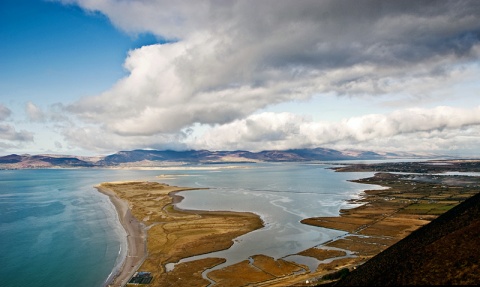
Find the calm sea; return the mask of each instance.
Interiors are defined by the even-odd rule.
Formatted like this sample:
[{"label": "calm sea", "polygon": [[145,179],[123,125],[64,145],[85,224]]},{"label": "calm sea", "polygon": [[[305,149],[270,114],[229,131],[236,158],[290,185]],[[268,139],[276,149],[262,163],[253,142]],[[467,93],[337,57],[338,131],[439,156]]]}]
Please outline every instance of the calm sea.
[{"label": "calm sea", "polygon": [[163,182],[173,185],[195,187],[207,187],[211,189],[182,192],[185,199],[179,204],[180,208],[211,210],[250,211],[261,215],[266,227],[238,238],[229,250],[214,254],[228,259],[227,264],[247,259],[250,255],[263,254],[278,258],[288,258],[289,255],[325,242],[344,233],[337,231],[303,225],[298,222],[303,218],[317,216],[336,216],[341,208],[353,207],[345,201],[357,197],[362,190],[380,187],[353,183],[346,180],[369,176],[373,173],[336,173],[319,164],[283,164],[243,164],[233,168],[229,165],[208,165],[152,170],[67,169],[25,170],[0,170],[0,250],[2,266],[0,270],[0,286],[102,286],[125,253],[125,234],[118,222],[116,214],[108,198],[95,190],[93,186],[101,182],[121,180],[147,180]]}]

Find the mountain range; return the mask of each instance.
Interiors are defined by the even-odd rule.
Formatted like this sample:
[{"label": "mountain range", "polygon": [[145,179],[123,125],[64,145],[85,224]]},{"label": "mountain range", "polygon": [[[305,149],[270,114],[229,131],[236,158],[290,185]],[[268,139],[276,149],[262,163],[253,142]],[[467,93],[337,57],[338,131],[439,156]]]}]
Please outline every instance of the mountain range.
[{"label": "mountain range", "polygon": [[148,150],[140,149],[128,151],[122,151],[106,156],[95,156],[53,155],[49,154],[31,155],[21,155],[13,154],[0,157],[0,169],[37,168],[64,168],[87,167],[147,167],[177,164],[227,163],[264,162],[298,162],[344,160],[365,160],[397,158],[413,158],[424,157],[427,155],[422,155],[407,153],[380,153],[369,151],[364,151],[348,150],[342,151],[324,148],[307,149],[271,150],[256,152],[244,151],[240,150],[234,151],[219,151],[197,150],[176,151],[172,150]]}]

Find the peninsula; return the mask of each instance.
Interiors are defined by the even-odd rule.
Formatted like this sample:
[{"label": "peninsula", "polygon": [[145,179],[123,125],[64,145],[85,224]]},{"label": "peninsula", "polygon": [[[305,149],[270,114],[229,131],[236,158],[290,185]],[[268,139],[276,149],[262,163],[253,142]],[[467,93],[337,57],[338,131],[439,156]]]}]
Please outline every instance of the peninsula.
[{"label": "peninsula", "polygon": [[[209,258],[177,264],[173,270],[166,270],[167,263],[175,263],[184,258],[229,248],[236,237],[262,227],[262,222],[258,216],[250,213],[214,212],[180,210],[174,206],[181,198],[179,192],[190,189],[153,182],[122,182],[102,183],[97,188],[111,197],[112,201],[121,199],[125,204],[115,204],[123,225],[129,234],[129,247],[134,246],[127,257],[123,269],[111,286],[123,286],[136,271],[151,271],[152,279],[149,286],[207,286],[213,282],[215,286],[243,286],[251,284],[255,286],[311,286],[324,283],[332,279],[330,275],[346,269],[352,270],[449,210],[480,191],[480,177],[440,173],[447,171],[466,171],[465,166],[475,171],[480,161],[444,161],[436,162],[360,165],[344,165],[334,168],[337,172],[356,171],[378,171],[373,177],[356,180],[356,182],[385,186],[380,190],[366,190],[361,198],[351,201],[360,205],[354,209],[342,210],[338,217],[323,217],[305,218],[301,223],[346,231],[346,235],[318,245],[297,254],[314,258],[321,262],[315,270],[310,270],[307,266],[281,259],[276,259],[260,254],[256,255],[247,260],[208,273],[208,279],[202,276],[202,272],[224,262],[223,258]],[[381,172],[393,166],[401,169],[402,173]],[[126,205],[131,211],[132,218],[125,209]],[[142,244],[146,244],[146,251],[142,253]],[[417,172],[424,167],[422,174]]]},{"label": "peninsula", "polygon": [[258,216],[250,213],[197,211],[183,210],[174,207],[174,203],[180,201],[181,197],[178,192],[191,189],[171,186],[155,182],[111,182],[98,185],[97,189],[101,192],[108,195],[116,207],[119,218],[127,233],[128,245],[128,253],[121,269],[110,284],[110,286],[125,286],[137,270],[150,272],[153,278],[150,286],[198,286],[200,282],[205,281],[204,285],[208,285],[208,281],[201,277],[201,271],[214,266],[223,262],[221,258],[212,258],[179,265],[172,271],[166,272],[166,264],[178,262],[182,258],[208,253],[229,248],[233,243],[233,239],[241,235],[262,227],[262,221]]}]

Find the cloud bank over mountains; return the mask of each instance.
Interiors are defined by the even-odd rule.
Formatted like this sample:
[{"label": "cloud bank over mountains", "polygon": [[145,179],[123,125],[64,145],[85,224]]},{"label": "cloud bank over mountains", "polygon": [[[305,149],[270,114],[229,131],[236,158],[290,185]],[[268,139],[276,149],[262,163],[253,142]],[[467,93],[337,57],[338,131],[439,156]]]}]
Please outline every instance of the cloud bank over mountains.
[{"label": "cloud bank over mountains", "polygon": [[[129,52],[124,65],[129,74],[101,94],[82,98],[62,107],[72,118],[62,131],[69,142],[88,150],[101,151],[136,148],[163,148],[247,149],[257,151],[264,149],[325,146],[351,148],[373,148],[397,150],[428,150],[471,149],[480,134],[480,106],[463,106],[464,95],[449,94],[452,86],[466,81],[471,82],[480,75],[480,2],[476,1],[268,1],[138,1],[116,0],[61,0],[65,5],[77,5],[88,11],[99,12],[107,16],[116,27],[130,34],[151,33],[157,36],[161,44],[147,45]],[[340,121],[314,120],[309,116],[288,112],[269,112],[269,107],[290,102],[307,102],[315,96],[321,101],[324,94],[333,94],[341,98],[361,98],[374,103],[403,103],[385,112],[377,112],[360,116],[345,114]],[[34,119],[41,120],[47,115],[30,105],[29,109]],[[434,103],[447,98],[454,102],[451,107]],[[318,114],[321,120],[322,106],[318,106]],[[459,103],[453,101],[456,97],[463,98]],[[200,126],[202,131],[193,131]]]},{"label": "cloud bank over mountains", "polygon": [[[317,146],[334,146],[346,148],[352,148],[352,142],[362,146],[380,150],[386,146],[391,146],[390,151],[405,151],[405,144],[401,141],[409,141],[409,146],[417,145],[417,149],[428,150],[447,150],[456,147],[456,142],[468,145],[472,148],[476,146],[478,130],[476,126],[480,125],[480,107],[472,109],[459,109],[447,107],[438,107],[433,109],[410,109],[397,111],[387,115],[373,114],[345,119],[339,122],[315,122],[300,116],[289,113],[276,114],[268,113],[259,114],[211,129],[196,143],[200,146],[208,146],[213,149],[227,149],[232,150],[246,148],[251,150],[268,149],[310,148]],[[392,146],[392,142],[398,144]]]}]

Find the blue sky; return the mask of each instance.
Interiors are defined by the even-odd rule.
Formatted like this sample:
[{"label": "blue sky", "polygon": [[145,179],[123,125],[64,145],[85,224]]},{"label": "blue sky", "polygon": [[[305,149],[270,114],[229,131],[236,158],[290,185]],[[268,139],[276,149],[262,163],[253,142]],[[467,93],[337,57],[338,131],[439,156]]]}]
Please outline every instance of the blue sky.
[{"label": "blue sky", "polygon": [[13,153],[104,154],[136,148],[233,150],[238,149],[253,150],[323,147],[341,149],[448,154],[459,156],[478,156],[480,137],[480,61],[480,4],[476,1],[442,1],[432,5],[425,1],[303,1],[230,1],[174,1],[64,0],[52,1],[30,0],[2,0],[0,6],[0,155]]},{"label": "blue sky", "polygon": [[6,89],[11,97],[25,101],[34,100],[33,93],[43,101],[53,103],[65,100],[70,101],[76,97],[96,94],[110,87],[120,78],[126,74],[122,67],[123,62],[129,50],[158,42],[153,35],[146,34],[140,35],[129,35],[115,28],[103,14],[96,12],[87,12],[74,5],[63,5],[59,3],[34,0],[6,0],[1,2],[0,35],[3,43],[0,47],[2,65],[1,72],[2,94]]}]

